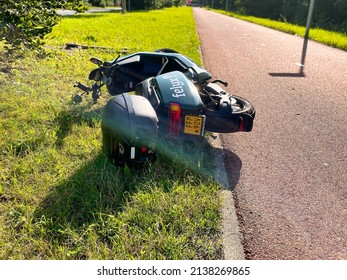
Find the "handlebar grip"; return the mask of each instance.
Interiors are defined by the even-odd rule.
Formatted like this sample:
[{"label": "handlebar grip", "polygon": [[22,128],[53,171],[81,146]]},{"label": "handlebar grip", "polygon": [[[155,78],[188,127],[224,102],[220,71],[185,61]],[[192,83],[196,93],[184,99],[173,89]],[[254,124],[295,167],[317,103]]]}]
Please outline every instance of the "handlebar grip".
[{"label": "handlebar grip", "polygon": [[79,82],[76,83],[78,84],[73,87],[76,87],[86,92],[91,91],[93,90],[91,88],[86,86]]}]

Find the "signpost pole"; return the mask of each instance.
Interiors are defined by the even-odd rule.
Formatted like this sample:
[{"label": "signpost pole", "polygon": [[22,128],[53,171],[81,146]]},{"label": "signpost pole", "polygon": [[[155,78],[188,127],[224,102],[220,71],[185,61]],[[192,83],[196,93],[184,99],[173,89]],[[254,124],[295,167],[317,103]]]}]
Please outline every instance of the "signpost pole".
[{"label": "signpost pole", "polygon": [[304,70],[306,55],[307,51],[307,47],[309,35],[310,26],[311,24],[313,11],[315,0],[310,0],[310,4],[308,14],[306,26],[306,30],[304,38],[304,42],[302,52],[301,62],[300,67],[300,74],[303,75],[304,75]]}]

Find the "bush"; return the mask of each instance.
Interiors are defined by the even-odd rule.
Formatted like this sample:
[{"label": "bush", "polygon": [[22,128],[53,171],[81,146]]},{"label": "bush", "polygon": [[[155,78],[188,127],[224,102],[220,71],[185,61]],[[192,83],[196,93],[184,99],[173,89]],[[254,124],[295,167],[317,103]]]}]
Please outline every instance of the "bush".
[{"label": "bush", "polygon": [[85,7],[80,0],[59,0],[55,1],[35,0],[23,0],[19,2],[16,0],[3,0],[1,4],[2,8],[0,12],[0,41],[5,41],[5,49],[9,52],[16,50],[25,48],[34,49],[39,49],[43,43],[44,36],[52,31],[53,26],[57,24],[59,17],[54,9],[61,8],[72,8],[78,11],[84,11]]}]

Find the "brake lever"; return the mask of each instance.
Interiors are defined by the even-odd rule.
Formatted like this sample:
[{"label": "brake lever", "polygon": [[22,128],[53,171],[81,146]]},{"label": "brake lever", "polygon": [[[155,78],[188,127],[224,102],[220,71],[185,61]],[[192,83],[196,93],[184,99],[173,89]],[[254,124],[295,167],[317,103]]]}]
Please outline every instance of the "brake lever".
[{"label": "brake lever", "polygon": [[218,79],[215,80],[210,83],[220,83],[226,87],[228,86],[228,82]]}]

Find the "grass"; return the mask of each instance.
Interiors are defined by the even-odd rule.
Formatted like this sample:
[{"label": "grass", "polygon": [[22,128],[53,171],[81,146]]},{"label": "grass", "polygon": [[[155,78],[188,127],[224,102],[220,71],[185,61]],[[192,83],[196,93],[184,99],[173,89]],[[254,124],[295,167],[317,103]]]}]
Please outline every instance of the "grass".
[{"label": "grass", "polygon": [[123,15],[119,13],[102,13],[82,14],[65,18],[54,30],[52,34],[47,37],[47,45],[58,46],[64,47],[66,43],[72,42],[92,46],[101,46],[109,48],[112,50],[121,50],[124,48],[130,48],[132,52],[139,51],[151,51],[169,46],[173,49],[188,55],[198,63],[202,63],[200,55],[197,51],[199,44],[198,37],[195,30],[195,24],[191,10],[182,8],[172,8],[174,9],[156,10],[148,12],[133,12]]},{"label": "grass", "polygon": [[[160,152],[158,161],[146,171],[132,172],[128,170],[123,174],[108,162],[101,150],[100,122],[102,107],[108,99],[106,92],[97,105],[86,99],[81,105],[73,105],[71,98],[75,91],[73,84],[78,80],[86,83],[88,73],[94,66],[88,61],[92,55],[107,60],[116,57],[114,50],[126,47],[134,50],[152,51],[157,48],[169,47],[182,52],[200,63],[199,44],[191,8],[174,8],[157,11],[129,13],[125,15],[114,13],[83,15],[63,19],[46,41],[49,55],[39,58],[33,52],[21,57],[7,57],[2,55],[0,59],[0,212],[0,259],[222,259],[222,243],[220,239],[220,206],[219,187],[204,171],[211,168],[209,161],[211,148],[208,143],[203,144],[204,149],[192,149],[188,152],[181,146],[177,155],[169,148]],[[94,46],[103,46],[109,49],[90,49],[66,51],[62,48],[67,41]]]},{"label": "grass", "polygon": [[[242,15],[235,13],[231,12],[227,12],[220,10],[214,10],[214,11],[247,21],[274,29],[291,34],[299,36],[304,37],[306,31],[306,27],[296,25],[285,22],[282,22],[263,18],[259,18],[251,16]],[[344,50],[347,50],[347,34],[325,30],[317,28],[311,28],[309,32],[309,38],[315,41],[337,48]]]}]

